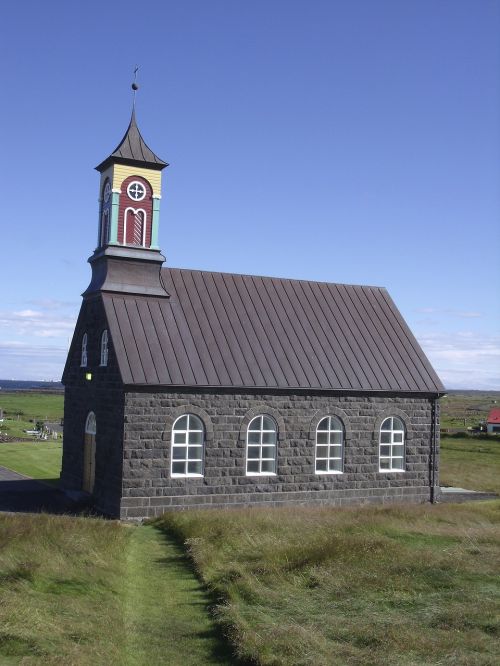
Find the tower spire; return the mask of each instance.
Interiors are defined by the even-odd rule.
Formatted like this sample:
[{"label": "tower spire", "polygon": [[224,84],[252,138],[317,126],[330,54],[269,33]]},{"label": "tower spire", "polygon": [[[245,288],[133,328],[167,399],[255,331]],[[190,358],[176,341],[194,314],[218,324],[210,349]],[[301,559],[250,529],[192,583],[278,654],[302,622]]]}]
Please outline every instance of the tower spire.
[{"label": "tower spire", "polygon": [[139,69],[139,67],[136,63],[133,73],[134,75],[134,79],[132,84],[131,87],[133,91],[133,96],[132,111],[133,115],[135,113],[136,93],[139,88],[138,84],[137,83],[137,73]]}]

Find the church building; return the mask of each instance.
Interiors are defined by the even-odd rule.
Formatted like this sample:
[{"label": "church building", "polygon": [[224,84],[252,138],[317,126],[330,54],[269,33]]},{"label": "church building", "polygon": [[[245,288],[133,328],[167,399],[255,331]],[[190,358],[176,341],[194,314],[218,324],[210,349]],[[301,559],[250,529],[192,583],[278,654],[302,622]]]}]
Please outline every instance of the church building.
[{"label": "church building", "polygon": [[115,518],[138,519],[155,516],[169,509],[242,506],[408,502],[436,501],[438,489],[439,399],[445,389],[386,290],[381,288],[165,267],[159,244],[159,233],[162,171],[168,166],[144,142],[133,114],[127,130],[117,149],[95,168],[100,173],[97,247],[89,260],[93,274],[83,300],[63,375],[65,390],[64,442],[61,486],[68,491],[84,491],[96,509]]}]

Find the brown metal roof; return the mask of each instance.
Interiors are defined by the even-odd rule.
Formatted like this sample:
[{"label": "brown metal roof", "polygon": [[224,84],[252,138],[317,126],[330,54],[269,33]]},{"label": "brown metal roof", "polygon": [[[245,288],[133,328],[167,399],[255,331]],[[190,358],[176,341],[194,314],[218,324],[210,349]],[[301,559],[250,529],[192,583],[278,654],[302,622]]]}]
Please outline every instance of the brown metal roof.
[{"label": "brown metal roof", "polygon": [[113,162],[117,162],[139,166],[147,165],[148,167],[160,170],[169,165],[159,158],[146,144],[140,132],[136,122],[135,111],[133,111],[129,125],[125,134],[118,146],[105,160],[95,168],[101,172],[105,169]]},{"label": "brown metal roof", "polygon": [[163,269],[162,274],[170,299],[132,295],[102,294],[111,336],[124,384],[229,387],[244,387],[356,390],[369,391],[442,392],[444,388],[423,352],[384,288],[346,285],[179,269]]}]

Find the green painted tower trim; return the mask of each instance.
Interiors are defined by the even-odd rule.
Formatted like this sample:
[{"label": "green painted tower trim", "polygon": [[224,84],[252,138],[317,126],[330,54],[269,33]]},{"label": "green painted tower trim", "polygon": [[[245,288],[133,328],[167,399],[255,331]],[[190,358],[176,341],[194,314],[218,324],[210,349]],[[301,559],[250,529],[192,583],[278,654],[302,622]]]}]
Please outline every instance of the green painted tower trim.
[{"label": "green painted tower trim", "polygon": [[118,226],[119,206],[120,192],[112,191],[112,200],[110,212],[110,223],[109,244],[118,244]]},{"label": "green painted tower trim", "polygon": [[160,197],[156,196],[153,196],[152,222],[151,239],[151,249],[159,249],[159,223],[160,201]]}]

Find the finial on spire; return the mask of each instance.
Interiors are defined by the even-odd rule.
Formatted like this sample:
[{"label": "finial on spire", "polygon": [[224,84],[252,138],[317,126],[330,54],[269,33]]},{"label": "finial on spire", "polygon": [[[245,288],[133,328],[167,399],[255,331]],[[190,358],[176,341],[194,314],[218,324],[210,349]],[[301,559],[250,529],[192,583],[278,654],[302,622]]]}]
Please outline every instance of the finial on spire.
[{"label": "finial on spire", "polygon": [[138,65],[135,65],[134,72],[134,80],[131,87],[132,87],[133,93],[133,110],[135,110],[136,91],[137,91],[139,87],[136,81],[137,79],[137,74],[139,67]]}]

